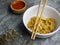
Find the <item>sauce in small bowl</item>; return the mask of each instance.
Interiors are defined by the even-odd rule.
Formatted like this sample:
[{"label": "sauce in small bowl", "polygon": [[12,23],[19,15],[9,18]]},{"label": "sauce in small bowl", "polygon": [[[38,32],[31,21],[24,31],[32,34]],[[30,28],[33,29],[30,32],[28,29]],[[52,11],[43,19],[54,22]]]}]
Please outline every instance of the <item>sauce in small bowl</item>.
[{"label": "sauce in small bowl", "polygon": [[17,14],[18,14],[22,13],[26,10],[27,6],[26,2],[21,0],[16,0],[18,1],[13,1],[10,6],[13,12]]}]

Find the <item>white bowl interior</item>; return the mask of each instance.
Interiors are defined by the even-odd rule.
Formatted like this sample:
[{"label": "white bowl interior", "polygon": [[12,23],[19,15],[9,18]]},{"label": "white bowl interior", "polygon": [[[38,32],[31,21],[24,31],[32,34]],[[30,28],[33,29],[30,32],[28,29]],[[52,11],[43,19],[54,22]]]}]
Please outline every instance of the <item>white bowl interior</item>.
[{"label": "white bowl interior", "polygon": [[[51,18],[55,19],[57,24],[56,29],[60,26],[60,22],[59,19],[60,21],[60,16],[58,12],[53,8],[49,6],[46,6],[46,8],[43,15],[41,15],[47,18]],[[23,20],[24,24],[29,31],[31,31],[27,26],[28,21],[32,18],[30,17],[36,16],[37,15],[37,11],[38,5],[34,6],[30,7],[32,8],[27,9],[25,13],[24,12]]]}]

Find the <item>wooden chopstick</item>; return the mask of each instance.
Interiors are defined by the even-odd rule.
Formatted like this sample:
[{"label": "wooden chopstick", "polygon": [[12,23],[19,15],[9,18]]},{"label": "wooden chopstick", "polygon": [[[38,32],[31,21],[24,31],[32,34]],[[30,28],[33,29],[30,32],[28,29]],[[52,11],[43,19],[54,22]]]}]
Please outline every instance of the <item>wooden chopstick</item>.
[{"label": "wooden chopstick", "polygon": [[[43,6],[42,11],[40,15],[40,20],[42,15],[43,15],[46,5],[48,1],[49,0],[45,0],[45,2]],[[36,28],[33,33],[32,35],[34,36],[30,39],[33,39],[34,40],[36,36],[37,30],[36,31],[37,27],[39,26],[38,24],[40,23],[37,24],[38,26],[35,27]],[[43,0],[41,0],[41,1],[42,1]],[[41,7],[41,4],[40,5]],[[39,15],[39,12],[38,13]]]},{"label": "wooden chopstick", "polygon": [[38,23],[37,23],[39,19],[38,17],[40,8],[42,4],[42,0],[41,0],[39,4],[38,10],[37,13],[37,18],[34,26],[34,30],[32,32],[31,38],[32,40],[35,34],[36,28]]},{"label": "wooden chopstick", "polygon": [[[40,17],[39,21],[40,20],[42,15],[43,15],[46,5],[48,1],[49,0],[45,0],[47,1],[45,2],[41,13]],[[35,39],[37,31],[37,28],[36,31],[34,35],[34,38],[32,39]],[[39,22],[37,27],[40,26]]]},{"label": "wooden chopstick", "polygon": [[41,14],[40,18],[43,14],[46,6],[46,5],[48,2],[48,0],[45,0],[45,1]]}]

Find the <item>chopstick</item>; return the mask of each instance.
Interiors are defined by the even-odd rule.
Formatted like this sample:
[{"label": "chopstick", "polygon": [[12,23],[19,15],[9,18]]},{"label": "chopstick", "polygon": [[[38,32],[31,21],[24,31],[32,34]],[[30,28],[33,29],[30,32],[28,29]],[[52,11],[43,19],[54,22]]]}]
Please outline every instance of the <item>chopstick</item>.
[{"label": "chopstick", "polygon": [[40,8],[42,4],[42,0],[40,0],[39,7],[38,5],[37,17],[34,27],[34,30],[32,32],[31,39],[33,39],[35,32],[34,32],[36,29],[36,27],[38,23],[37,23],[39,19],[38,18]]},{"label": "chopstick", "polygon": [[48,2],[48,0],[45,0],[45,1],[41,14],[40,18],[43,14],[45,9],[45,8]]},{"label": "chopstick", "polygon": [[[40,26],[39,22],[38,24],[37,21],[41,19],[42,14],[43,15],[46,5],[48,1],[49,0],[45,0],[45,2],[43,6],[42,11],[40,15],[40,19],[37,17],[35,25],[34,24],[34,29],[32,33],[31,39],[33,39],[34,40],[36,36],[37,30],[36,30],[38,26]],[[39,15],[39,6],[38,9],[37,16]],[[40,5],[41,7],[42,3],[42,0],[41,0]]]},{"label": "chopstick", "polygon": [[[47,1],[45,2],[41,13],[40,17],[39,21],[40,20],[42,15],[43,15],[46,5],[48,1],[49,0],[45,0]],[[35,34],[33,39],[35,39],[37,31],[36,29]],[[40,26],[39,22],[37,27]]]}]

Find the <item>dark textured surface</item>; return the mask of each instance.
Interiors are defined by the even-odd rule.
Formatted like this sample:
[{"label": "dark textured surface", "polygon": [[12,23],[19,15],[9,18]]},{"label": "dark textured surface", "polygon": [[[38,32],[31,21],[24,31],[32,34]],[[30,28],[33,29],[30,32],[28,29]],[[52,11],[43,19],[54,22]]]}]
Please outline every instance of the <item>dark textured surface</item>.
[{"label": "dark textured surface", "polygon": [[[12,0],[0,0],[0,34],[1,34],[9,29],[13,29],[13,28],[17,30],[20,34],[21,36],[17,39],[13,41],[6,44],[7,45],[23,45],[24,42],[26,42],[26,45],[60,45],[60,35],[59,37],[60,33],[60,29],[58,33],[57,31],[57,34],[52,37],[44,39],[39,39],[33,40],[35,41],[30,40],[30,34],[25,30],[27,30],[24,26],[22,21],[23,15],[24,14],[16,15],[18,14],[13,14],[10,9],[9,6],[10,2],[14,1]],[[53,7],[59,11],[60,13],[60,0],[49,0],[49,1],[48,5]],[[28,4],[28,8],[39,3],[39,0],[25,0]],[[25,44],[24,43],[24,45],[25,45]]]}]

